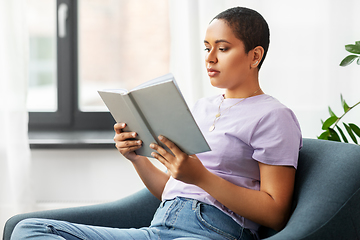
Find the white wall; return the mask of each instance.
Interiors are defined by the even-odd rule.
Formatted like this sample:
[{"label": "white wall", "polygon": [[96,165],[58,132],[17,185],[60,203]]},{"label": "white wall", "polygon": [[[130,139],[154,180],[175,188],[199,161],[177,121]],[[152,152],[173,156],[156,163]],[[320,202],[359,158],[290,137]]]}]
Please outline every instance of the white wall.
[{"label": "white wall", "polygon": [[67,207],[112,201],[129,195],[145,187],[144,186],[130,162],[122,157],[120,153],[115,149],[80,149],[76,150],[72,149],[63,150],[59,149],[53,150],[36,149],[31,151],[32,157],[32,162],[33,186],[36,203],[36,210],[40,210]]}]

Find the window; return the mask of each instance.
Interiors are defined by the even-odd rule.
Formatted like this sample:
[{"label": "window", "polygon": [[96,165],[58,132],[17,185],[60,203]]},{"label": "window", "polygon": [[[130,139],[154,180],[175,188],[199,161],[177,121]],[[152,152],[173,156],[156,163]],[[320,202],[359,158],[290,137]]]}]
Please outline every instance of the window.
[{"label": "window", "polygon": [[29,89],[28,94],[29,128],[30,132],[48,132],[112,130],[114,121],[99,97],[97,90],[109,88],[132,88],[142,82],[169,72],[169,54],[170,44],[167,0],[112,0],[28,0],[29,52]]}]

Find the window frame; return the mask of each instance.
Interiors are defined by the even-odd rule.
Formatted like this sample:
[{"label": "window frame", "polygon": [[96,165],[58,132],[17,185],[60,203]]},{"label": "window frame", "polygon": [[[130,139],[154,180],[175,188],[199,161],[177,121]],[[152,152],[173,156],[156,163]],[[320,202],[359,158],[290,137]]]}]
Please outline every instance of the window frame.
[{"label": "window frame", "polygon": [[[100,131],[105,130],[112,131],[112,127],[115,122],[109,112],[82,112],[79,108],[79,88],[78,84],[79,80],[78,73],[78,0],[56,0],[57,9],[56,13],[57,31],[57,74],[57,101],[58,107],[56,112],[29,112],[29,132],[46,131]],[[60,4],[64,3],[68,6],[68,10],[66,24],[66,36],[61,39],[59,36],[58,11]]]}]

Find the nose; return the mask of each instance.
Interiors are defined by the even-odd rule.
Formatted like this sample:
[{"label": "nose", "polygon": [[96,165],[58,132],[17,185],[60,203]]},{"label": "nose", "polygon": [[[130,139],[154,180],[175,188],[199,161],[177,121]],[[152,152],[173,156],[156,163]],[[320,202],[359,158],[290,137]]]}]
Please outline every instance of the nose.
[{"label": "nose", "polygon": [[213,50],[211,50],[207,52],[205,56],[205,62],[208,63],[217,63],[218,59],[217,60],[216,52]]}]

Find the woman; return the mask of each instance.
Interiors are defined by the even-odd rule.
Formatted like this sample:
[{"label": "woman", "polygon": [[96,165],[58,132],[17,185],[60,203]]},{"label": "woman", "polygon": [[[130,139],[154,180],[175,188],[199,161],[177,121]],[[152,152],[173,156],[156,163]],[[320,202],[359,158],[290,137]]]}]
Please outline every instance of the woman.
[{"label": "woman", "polygon": [[12,239],[26,239],[36,235],[33,239],[57,239],[61,236],[66,239],[256,239],[258,227],[263,225],[279,231],[284,227],[289,217],[299,150],[302,144],[300,127],[292,111],[270,96],[263,93],[260,87],[258,78],[259,70],[265,58],[269,43],[269,31],[267,23],[259,13],[250,9],[238,7],[222,12],[213,19],[207,29],[204,42],[206,54],[205,63],[212,86],[225,89],[225,94],[199,100],[193,110],[193,115],[213,151],[189,156],[182,152],[169,140],[159,135],[159,140],[169,147],[170,153],[156,144],[150,146],[154,151],[152,156],[165,165],[168,171],[164,173],[154,166],[148,158],[137,155],[134,151],[142,147],[142,141],[132,139],[136,136],[136,132],[124,132],[125,123],[118,123],[114,126],[116,146],[120,153],[132,162],[142,180],[150,191],[162,201],[154,217],[150,227],[139,229],[115,229],[94,227],[49,220],[30,219],[22,221],[15,229]]}]

